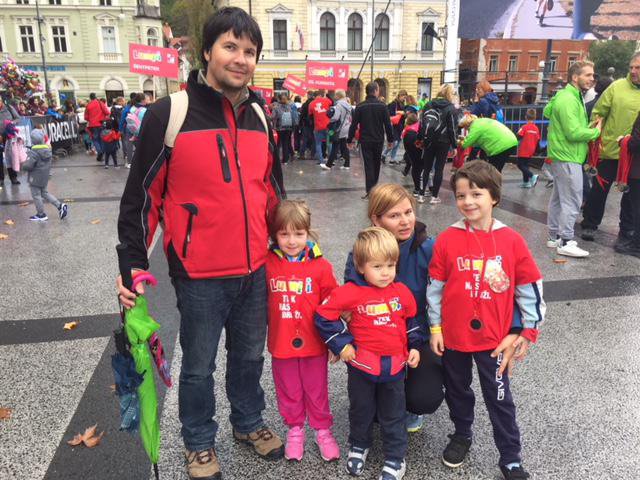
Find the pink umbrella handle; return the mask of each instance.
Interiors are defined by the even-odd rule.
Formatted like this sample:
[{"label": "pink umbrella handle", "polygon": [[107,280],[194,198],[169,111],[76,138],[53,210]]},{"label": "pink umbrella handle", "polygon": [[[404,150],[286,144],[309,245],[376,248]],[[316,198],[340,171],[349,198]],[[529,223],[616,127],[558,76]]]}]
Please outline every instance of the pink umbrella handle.
[{"label": "pink umbrella handle", "polygon": [[134,276],[131,290],[134,291],[138,283],[145,282],[153,286],[156,286],[158,282],[154,276],[148,272],[141,272]]}]

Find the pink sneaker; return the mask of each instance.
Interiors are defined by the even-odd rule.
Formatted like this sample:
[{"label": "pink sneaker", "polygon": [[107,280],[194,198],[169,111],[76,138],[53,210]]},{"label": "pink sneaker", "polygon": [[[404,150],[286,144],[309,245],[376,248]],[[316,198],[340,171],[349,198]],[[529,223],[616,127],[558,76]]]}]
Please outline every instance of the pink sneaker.
[{"label": "pink sneaker", "polygon": [[319,429],[316,433],[316,442],[319,448],[321,456],[325,461],[329,461],[336,460],[340,458],[340,454],[339,447],[332,433],[329,429]]},{"label": "pink sneaker", "polygon": [[287,460],[292,460],[301,461],[304,453],[305,432],[303,427],[296,426],[289,429],[287,436],[284,455]]}]

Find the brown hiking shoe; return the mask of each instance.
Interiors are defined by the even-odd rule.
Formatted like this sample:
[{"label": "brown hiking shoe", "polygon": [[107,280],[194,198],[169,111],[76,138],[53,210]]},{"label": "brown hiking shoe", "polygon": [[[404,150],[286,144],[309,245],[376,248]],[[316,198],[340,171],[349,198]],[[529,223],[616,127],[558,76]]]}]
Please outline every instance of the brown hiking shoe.
[{"label": "brown hiking shoe", "polygon": [[248,434],[244,434],[237,432],[234,428],[233,432],[234,438],[239,441],[247,444],[252,445],[257,454],[266,459],[271,460],[276,460],[281,459],[284,455],[284,445],[280,438],[270,429],[264,426],[259,429]]},{"label": "brown hiking shoe", "polygon": [[218,461],[215,452],[213,448],[201,451],[192,451],[186,450],[185,455],[187,466],[187,472],[190,480],[221,480],[222,478]]}]

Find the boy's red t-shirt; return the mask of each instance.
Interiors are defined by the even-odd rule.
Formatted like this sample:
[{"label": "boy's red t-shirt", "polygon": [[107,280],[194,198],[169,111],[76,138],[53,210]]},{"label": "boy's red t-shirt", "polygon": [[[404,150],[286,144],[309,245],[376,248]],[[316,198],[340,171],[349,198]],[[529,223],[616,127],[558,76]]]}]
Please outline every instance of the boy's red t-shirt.
[{"label": "boy's red t-shirt", "polygon": [[522,137],[522,140],[519,146],[518,152],[518,156],[522,158],[531,158],[535,154],[540,138],[540,132],[537,126],[533,123],[526,123],[518,132],[518,136]]},{"label": "boy's red t-shirt", "polygon": [[[272,251],[267,256],[266,269],[268,296],[268,349],[273,357],[283,359],[316,356],[327,353],[327,347],[315,327],[314,318],[316,307],[321,304],[338,285],[334,275],[332,265],[323,257],[309,258],[301,262],[291,262]],[[292,343],[295,338],[303,339],[303,344],[298,349]]]},{"label": "boy's red t-shirt", "polygon": [[329,116],[327,114],[328,109],[333,105],[330,99],[326,97],[318,97],[310,103],[308,107],[309,111],[309,115],[313,117],[315,131],[326,130],[330,122]]},{"label": "boy's red t-shirt", "polygon": [[[543,278],[525,241],[520,234],[495,219],[492,232],[467,230],[464,221],[458,222],[437,236],[429,269],[430,277],[445,283],[441,307],[442,326],[445,348],[465,352],[494,350],[509,332],[512,326],[515,291],[515,287],[535,282]],[[480,283],[484,258],[499,262],[510,281],[509,287],[504,293],[497,293],[492,290],[486,280]],[[481,325],[471,321],[476,317],[475,309]]]}]

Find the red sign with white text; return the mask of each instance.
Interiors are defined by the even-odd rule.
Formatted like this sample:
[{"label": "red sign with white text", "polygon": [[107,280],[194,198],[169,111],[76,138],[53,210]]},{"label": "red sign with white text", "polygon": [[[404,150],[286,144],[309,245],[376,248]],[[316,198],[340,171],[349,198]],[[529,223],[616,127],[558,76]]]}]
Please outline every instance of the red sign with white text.
[{"label": "red sign with white text", "polygon": [[178,79],[179,75],[179,70],[178,51],[174,49],[150,46],[139,44],[133,44],[129,43],[129,64],[130,72],[139,74]]},{"label": "red sign with white text", "polygon": [[306,81],[309,87],[329,89],[347,89],[349,77],[349,65],[344,64],[309,61],[306,65]]},{"label": "red sign with white text", "polygon": [[304,96],[307,92],[308,88],[307,83],[299,77],[289,74],[286,78],[283,84],[284,88],[298,95]]},{"label": "red sign with white text", "polygon": [[264,100],[268,103],[270,103],[273,97],[273,89],[266,88],[255,86],[249,86],[250,89],[257,93],[261,95]]}]

